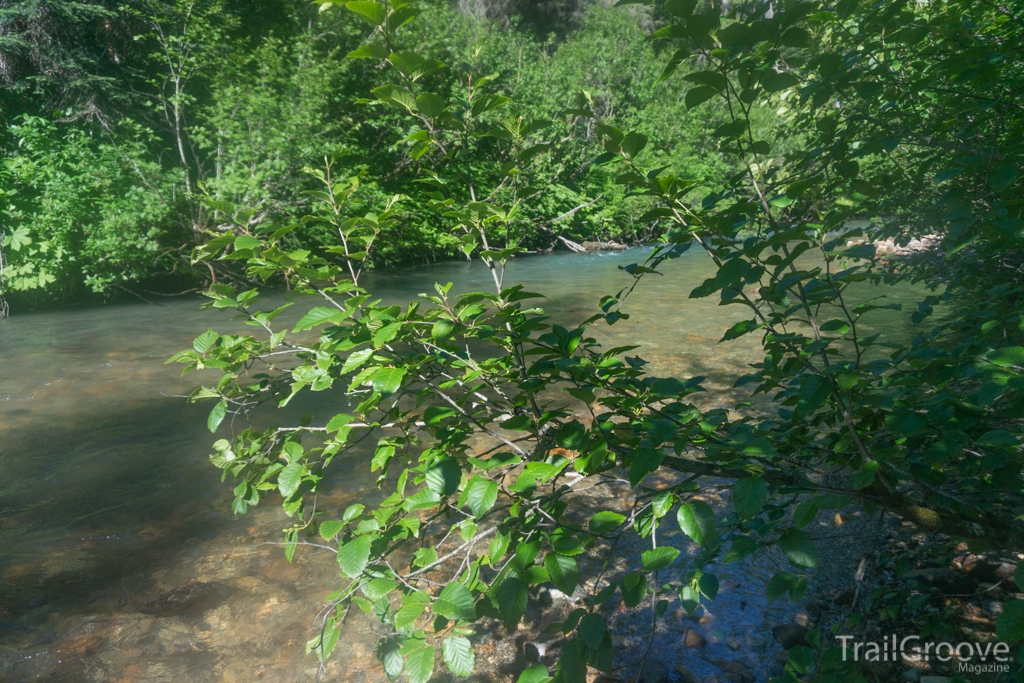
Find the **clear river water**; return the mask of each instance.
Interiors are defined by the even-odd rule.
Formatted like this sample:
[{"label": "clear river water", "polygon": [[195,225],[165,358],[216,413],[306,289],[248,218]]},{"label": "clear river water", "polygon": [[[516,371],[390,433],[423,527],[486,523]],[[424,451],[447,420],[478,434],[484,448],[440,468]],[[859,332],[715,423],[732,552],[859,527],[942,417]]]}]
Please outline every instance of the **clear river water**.
[{"label": "clear river water", "polygon": [[[226,331],[239,325],[222,311],[202,311],[194,298],[151,304],[130,304],[17,315],[0,323],[0,681],[110,681],[185,682],[314,681],[318,667],[303,650],[324,595],[335,587],[338,572],[332,555],[301,549],[290,565],[276,546],[285,518],[273,498],[241,517],[230,514],[231,487],[207,461],[211,436],[204,426],[208,405],[190,405],[181,398],[198,380],[163,362],[208,327]],[[754,335],[718,344],[723,332],[744,314],[740,306],[718,306],[718,298],[688,299],[689,291],[715,272],[712,263],[701,254],[688,254],[645,280],[624,306],[631,319],[593,330],[608,346],[638,342],[654,373],[682,377],[702,374],[722,405],[730,404],[732,381],[759,357]],[[644,259],[647,249],[579,255],[566,253],[518,259],[510,264],[505,285],[519,283],[549,296],[542,306],[555,319],[572,325],[593,313],[601,296],[615,292],[632,281],[618,266]],[[707,627],[710,653],[731,637],[744,635],[743,647],[753,661],[764,654],[763,631],[767,612],[758,568],[736,566],[736,592],[723,591],[716,624]],[[432,289],[433,282],[455,281],[460,290],[491,288],[489,273],[477,264],[454,263],[373,273],[367,288],[389,300],[404,302]],[[376,636],[368,620],[351,619],[325,681],[385,680],[371,659]],[[336,463],[330,503],[345,504],[374,489],[366,462],[351,458]],[[915,290],[886,291],[897,300],[914,300]],[[902,316],[890,314],[876,325],[907,325]],[[687,665],[703,673],[707,654]],[[294,411],[316,408],[308,402]]]}]

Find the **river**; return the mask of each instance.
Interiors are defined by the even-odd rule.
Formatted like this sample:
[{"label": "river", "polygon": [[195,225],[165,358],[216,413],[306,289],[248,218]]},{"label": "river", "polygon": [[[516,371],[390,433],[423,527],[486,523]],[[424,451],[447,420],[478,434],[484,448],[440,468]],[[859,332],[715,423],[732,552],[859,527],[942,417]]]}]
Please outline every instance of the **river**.
[{"label": "river", "polygon": [[[237,326],[224,311],[200,310],[198,300],[189,298],[155,305],[133,304],[16,315],[0,324],[0,681],[310,681],[316,678],[316,662],[303,652],[316,612],[338,578],[333,556],[300,551],[289,565],[276,543],[285,518],[273,498],[241,517],[230,513],[231,487],[207,461],[211,436],[204,426],[208,405],[189,405],[180,397],[197,383],[196,376],[179,377],[180,367],[163,362],[208,327],[224,331]],[[693,252],[665,266],[663,275],[649,275],[624,306],[631,319],[593,330],[606,345],[639,343],[653,373],[683,377],[702,374],[722,405],[730,404],[732,380],[759,358],[755,335],[718,345],[724,330],[744,315],[740,306],[719,307],[717,297],[689,300],[689,291],[715,272],[711,261]],[[628,286],[631,280],[618,266],[644,259],[646,249],[580,255],[565,253],[512,260],[505,284],[521,283],[548,296],[541,306],[555,319],[571,325],[595,312],[600,297]],[[489,273],[478,264],[456,262],[373,273],[367,288],[388,300],[404,302],[433,289],[433,282],[455,282],[461,291],[492,288]],[[376,635],[367,620],[352,619],[325,680],[384,680],[370,660]],[[340,505],[373,489],[367,464],[352,458],[332,465],[338,482],[330,501]],[[901,317],[890,314],[880,325],[905,325]],[[912,300],[916,292],[906,289],[896,299]]]}]

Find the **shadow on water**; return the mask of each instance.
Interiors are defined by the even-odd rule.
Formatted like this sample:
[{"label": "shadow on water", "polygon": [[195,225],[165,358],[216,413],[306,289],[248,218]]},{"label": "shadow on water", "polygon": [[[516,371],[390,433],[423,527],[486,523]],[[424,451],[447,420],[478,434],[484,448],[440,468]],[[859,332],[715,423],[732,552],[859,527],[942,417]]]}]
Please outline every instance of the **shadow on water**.
[{"label": "shadow on water", "polygon": [[2,461],[7,476],[0,486],[0,577],[0,607],[7,617],[1,629],[27,628],[26,617],[44,618],[49,612],[87,609],[92,602],[104,599],[111,582],[140,573],[170,551],[196,536],[211,537],[225,528],[223,505],[231,496],[204,458],[205,446],[190,427],[202,421],[203,409],[174,399],[159,399],[141,403],[112,417],[86,413],[48,424],[44,430],[31,422],[3,431],[4,444],[17,444],[16,453],[5,452]]}]

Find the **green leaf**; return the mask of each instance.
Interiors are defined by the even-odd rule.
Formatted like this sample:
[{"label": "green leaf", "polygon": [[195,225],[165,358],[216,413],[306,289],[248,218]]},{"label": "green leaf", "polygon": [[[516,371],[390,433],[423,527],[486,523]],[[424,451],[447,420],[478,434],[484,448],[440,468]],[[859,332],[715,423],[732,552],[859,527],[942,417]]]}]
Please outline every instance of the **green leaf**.
[{"label": "green leaf", "polygon": [[789,559],[792,564],[802,567],[813,568],[818,565],[818,555],[813,541],[807,533],[797,529],[791,529],[783,533],[779,540],[779,545]]},{"label": "green leaf", "polygon": [[719,582],[716,576],[712,574],[703,573],[698,580],[698,588],[701,594],[712,600],[716,597],[719,589]]},{"label": "green leaf", "polygon": [[778,572],[770,580],[766,589],[766,595],[769,600],[773,600],[784,595],[790,590],[797,578],[796,575],[789,572]]},{"label": "green leaf", "polygon": [[628,607],[635,607],[640,604],[646,594],[647,586],[647,580],[643,573],[633,571],[626,574],[622,581],[621,588],[623,600]]},{"label": "green leaf", "polygon": [[362,589],[365,595],[371,600],[376,601],[390,593],[398,587],[398,582],[387,578],[376,578],[364,585]]},{"label": "green leaf", "polygon": [[357,59],[368,58],[380,61],[387,59],[389,52],[385,47],[371,43],[361,46],[353,51],[349,52],[346,56],[347,59]]},{"label": "green leaf", "polygon": [[382,367],[375,372],[370,378],[373,390],[380,393],[384,396],[389,396],[395,393],[400,387],[407,370],[406,368],[392,367]]},{"label": "green leaf", "polygon": [[377,655],[381,662],[386,676],[390,679],[395,679],[400,675],[405,665],[405,661],[401,653],[400,645],[395,638],[389,638],[382,643],[378,649]]},{"label": "green leaf", "polygon": [[442,651],[444,662],[453,674],[464,677],[469,676],[473,673],[475,662],[475,656],[470,641],[466,638],[459,636],[450,636],[442,642]]},{"label": "green leaf", "polygon": [[798,399],[796,415],[803,416],[809,414],[824,404],[831,392],[831,387],[827,379],[819,375],[808,375],[803,379],[798,392]]},{"label": "green leaf", "polygon": [[545,556],[543,564],[556,588],[566,595],[571,596],[575,590],[578,578],[578,565],[574,558],[551,552]]},{"label": "green leaf", "polygon": [[376,2],[361,0],[355,0],[344,4],[348,9],[373,25],[378,26],[383,23],[386,17],[386,10],[384,6]]},{"label": "green leaf", "polygon": [[227,409],[227,402],[221,399],[214,407],[209,414],[207,422],[208,429],[211,433],[215,432],[225,417]]},{"label": "green leaf", "polygon": [[368,534],[355,537],[341,545],[338,551],[337,559],[342,570],[348,577],[354,578],[360,575],[367,565],[372,543],[372,537]]},{"label": "green leaf", "polygon": [[648,140],[647,136],[635,132],[631,132],[624,137],[620,145],[623,153],[627,158],[632,159],[636,157],[644,148],[647,144]]},{"label": "green leaf", "polygon": [[438,596],[433,605],[434,612],[450,619],[455,619],[467,621],[471,621],[477,618],[472,594],[463,584],[453,581],[446,586]]},{"label": "green leaf", "polygon": [[542,664],[536,664],[523,671],[517,679],[517,683],[547,683],[550,679],[549,673],[547,667]]},{"label": "green leaf", "polygon": [[330,541],[344,528],[346,522],[338,521],[326,521],[319,524],[319,533],[324,539]]},{"label": "green leaf", "polygon": [[448,406],[430,406],[423,412],[424,423],[428,426],[435,426],[445,419],[458,415],[459,413],[456,409]]},{"label": "green leaf", "polygon": [[577,628],[580,639],[588,646],[594,649],[602,648],[607,632],[607,627],[604,619],[600,614],[592,613],[588,613],[582,617]]},{"label": "green leaf", "polygon": [[1011,600],[1004,603],[1002,612],[996,622],[996,631],[999,639],[1004,642],[1014,643],[1020,640],[1024,639],[1024,601],[1020,600]]},{"label": "green leaf", "polygon": [[[664,81],[674,74],[678,67],[682,64],[689,58],[690,54],[689,50],[682,48],[676,51],[664,68],[657,82]],[[688,0],[667,0],[666,7],[672,2],[685,2]]]},{"label": "green leaf", "polygon": [[431,93],[425,93],[417,96],[416,101],[417,107],[422,114],[428,118],[435,119],[446,111],[449,105],[445,99],[439,95]]},{"label": "green leaf", "polygon": [[509,577],[502,582],[497,593],[498,610],[501,615],[506,628],[510,630],[514,629],[519,622],[525,612],[528,600],[528,587],[521,579],[514,577]]},{"label": "green leaf", "polygon": [[692,14],[697,4],[697,0],[666,0],[664,7],[665,11],[674,16],[681,19],[686,19]]},{"label": "green leaf", "polygon": [[1000,193],[1012,185],[1018,174],[1018,170],[1015,164],[1011,161],[1007,159],[1000,162],[993,164],[988,173],[988,185],[995,191]]},{"label": "green leaf", "polygon": [[794,525],[798,528],[803,528],[810,524],[815,518],[819,510],[813,501],[805,501],[797,505],[793,513]]},{"label": "green leaf", "polygon": [[383,326],[376,331],[373,336],[373,344],[375,348],[380,348],[394,339],[397,335],[403,325],[402,321],[396,321]]},{"label": "green leaf", "polygon": [[304,472],[304,466],[300,463],[293,462],[285,466],[278,475],[278,487],[283,497],[288,498],[299,488]]},{"label": "green leaf", "polygon": [[727,563],[733,562],[741,560],[755,552],[758,546],[754,540],[747,536],[740,536],[732,540],[732,544],[729,550],[723,555],[722,562]]},{"label": "green leaf", "polygon": [[405,668],[408,676],[409,683],[427,683],[430,679],[433,671],[435,656],[435,648],[430,646],[422,646],[413,650],[407,655]]},{"label": "green leaf", "polygon": [[326,323],[339,323],[343,319],[344,313],[338,309],[323,307],[314,307],[307,312],[296,324],[292,331],[297,332],[311,329],[318,325]]},{"label": "green leaf", "polygon": [[694,615],[700,604],[700,595],[698,591],[690,585],[686,585],[679,588],[679,596],[681,604],[688,614]]},{"label": "green leaf", "polygon": [[670,565],[679,556],[680,552],[678,549],[668,546],[663,546],[643,552],[641,558],[643,566],[646,571],[656,571],[664,568]]},{"label": "green leaf", "polygon": [[586,683],[587,666],[586,662],[580,650],[580,645],[576,639],[571,639],[563,643],[562,650],[562,656],[558,663],[559,670],[561,679],[566,683]]},{"label": "green leaf", "polygon": [[430,602],[429,598],[425,593],[419,592],[403,595],[403,602],[401,608],[394,614],[394,624],[397,629],[401,630],[408,626],[412,625],[423,614]]},{"label": "green leaf", "polygon": [[610,511],[601,511],[592,516],[589,522],[589,528],[591,532],[597,535],[602,535],[610,532],[619,527],[626,518],[624,515]]},{"label": "green leaf", "polygon": [[504,429],[512,431],[526,431],[530,429],[532,422],[529,416],[523,415],[518,415],[502,422],[500,426]]},{"label": "green leaf", "polygon": [[709,86],[704,85],[693,88],[688,91],[685,97],[685,105],[689,110],[710,99],[718,94],[717,90]]},{"label": "green leaf", "polygon": [[194,339],[193,344],[193,348],[199,353],[204,353],[219,339],[219,335],[214,331],[210,329]]},{"label": "green leaf", "polygon": [[562,426],[556,434],[555,439],[557,445],[568,450],[579,451],[583,447],[586,437],[586,427],[577,421],[573,421]]},{"label": "green leaf", "polygon": [[415,96],[406,89],[390,84],[374,88],[371,92],[381,101],[390,105],[405,109],[411,113],[416,106]]},{"label": "green leaf", "polygon": [[496,501],[498,492],[498,483],[479,475],[475,475],[469,482],[466,489],[466,500],[474,516],[478,518],[482,516],[493,507]]},{"label": "green leaf", "polygon": [[772,93],[781,91],[796,86],[799,82],[796,76],[789,72],[777,72],[772,69],[768,69],[762,73],[760,81],[762,86],[766,92]]},{"label": "green leaf", "polygon": [[342,522],[347,523],[360,516],[365,508],[363,504],[356,503],[347,507],[343,514]]},{"label": "green leaf", "polygon": [[633,461],[630,466],[629,477],[631,485],[635,487],[649,474],[657,470],[661,465],[665,457],[665,453],[663,449],[645,448],[635,453]]},{"label": "green leaf", "polygon": [[410,80],[415,81],[424,76],[434,73],[439,70],[444,66],[441,62],[431,59],[427,59],[411,51],[404,51],[396,53],[392,53],[388,59],[395,68]]},{"label": "green leaf", "polygon": [[443,341],[450,338],[455,328],[455,324],[453,321],[445,319],[439,319],[434,322],[431,331],[432,338],[438,341]]},{"label": "green leaf", "polygon": [[751,477],[737,480],[733,489],[733,500],[737,513],[742,520],[749,520],[756,516],[760,511],[767,498],[767,485],[761,477]]},{"label": "green leaf", "polygon": [[798,48],[809,47],[812,43],[812,36],[806,29],[794,26],[790,28],[783,33],[781,37],[782,44],[786,46]]},{"label": "green leaf", "polygon": [[682,531],[697,544],[704,547],[713,539],[715,526],[714,512],[708,504],[702,501],[696,500],[681,504],[677,512],[677,520]]},{"label": "green leaf", "polygon": [[234,243],[234,247],[236,250],[249,249],[256,249],[262,247],[263,243],[258,239],[249,235],[242,234],[235,238]]},{"label": "green leaf", "polygon": [[744,320],[735,324],[728,330],[726,332],[720,341],[728,341],[733,340],[758,329],[762,326],[753,320]]},{"label": "green leaf", "polygon": [[861,468],[851,477],[851,485],[856,490],[860,490],[869,487],[874,481],[879,465],[877,461],[870,460],[862,464]]},{"label": "green leaf", "polygon": [[439,496],[448,496],[454,494],[458,489],[462,474],[462,470],[454,459],[445,459],[426,471],[425,475],[427,487]]},{"label": "green leaf", "polygon": [[656,519],[660,519],[668,514],[675,501],[675,498],[671,491],[662,491],[656,495],[651,504],[652,511]]}]

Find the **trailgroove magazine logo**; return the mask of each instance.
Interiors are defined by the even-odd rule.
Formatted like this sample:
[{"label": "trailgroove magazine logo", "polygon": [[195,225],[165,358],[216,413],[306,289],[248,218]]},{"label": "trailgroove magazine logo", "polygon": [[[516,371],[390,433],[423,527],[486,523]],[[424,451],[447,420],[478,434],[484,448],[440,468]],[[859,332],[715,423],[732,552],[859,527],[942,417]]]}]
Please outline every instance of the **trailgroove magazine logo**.
[{"label": "trailgroove magazine logo", "polygon": [[1009,673],[1012,659],[1009,644],[1004,642],[973,643],[923,642],[918,635],[910,635],[900,638],[894,634],[879,641],[855,641],[852,635],[836,636],[841,645],[843,661],[862,662],[895,662],[926,663],[935,661],[945,663],[957,660],[960,673]]}]

